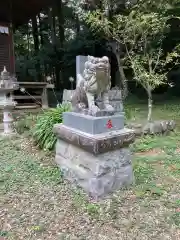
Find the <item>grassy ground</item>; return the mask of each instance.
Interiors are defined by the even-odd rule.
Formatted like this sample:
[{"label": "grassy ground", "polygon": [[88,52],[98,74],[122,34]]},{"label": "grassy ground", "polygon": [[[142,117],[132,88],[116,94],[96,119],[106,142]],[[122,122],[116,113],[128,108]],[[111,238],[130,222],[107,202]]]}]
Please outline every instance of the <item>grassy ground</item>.
[{"label": "grassy ground", "polygon": [[[157,102],[156,100],[153,106],[153,112],[152,116],[153,120],[163,120],[170,119],[175,120],[179,129],[180,129],[180,119],[179,102],[180,100],[165,101],[165,99],[163,102],[158,100]],[[134,99],[130,99],[125,105],[125,111],[128,118],[132,123],[132,121],[137,122],[137,123],[146,121],[147,117],[147,102],[143,100],[136,99],[132,98]],[[138,105],[137,103],[138,101]]]},{"label": "grassy ground", "polygon": [[[165,137],[156,136],[152,138],[148,137],[139,139],[131,146],[134,153],[133,161],[136,183],[128,189],[124,189],[117,192],[110,198],[96,203],[87,199],[80,190],[72,189],[70,185],[62,180],[59,170],[53,163],[53,156],[46,153],[37,151],[30,143],[29,141],[22,138],[7,140],[0,139],[0,236],[14,240],[25,239],[39,240],[44,239],[59,240],[64,239],[73,240],[77,239],[81,240],[85,239],[98,240],[153,240],[164,240],[169,239],[176,240],[180,240],[180,146],[179,117],[178,104],[166,104],[164,105],[157,105],[154,110],[154,116],[158,119],[176,119],[178,124],[177,132]],[[142,104],[137,107],[137,105],[128,104],[128,108],[127,112],[134,121],[138,121],[144,119],[146,112],[146,106]]]}]

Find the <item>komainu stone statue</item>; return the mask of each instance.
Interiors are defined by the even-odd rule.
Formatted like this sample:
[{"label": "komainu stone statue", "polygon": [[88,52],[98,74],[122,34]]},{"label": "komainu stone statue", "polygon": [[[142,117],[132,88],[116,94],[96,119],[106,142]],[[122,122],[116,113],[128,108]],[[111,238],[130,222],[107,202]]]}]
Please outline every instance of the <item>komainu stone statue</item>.
[{"label": "komainu stone statue", "polygon": [[[109,101],[108,92],[109,91],[111,86],[110,67],[109,61],[108,57],[105,56],[101,58],[97,58],[92,56],[88,56],[88,60],[85,63],[85,67],[84,71],[82,75],[80,73],[78,76],[78,84],[75,93],[72,98],[72,103],[73,111],[85,113],[89,115],[95,116],[99,111],[104,110],[111,112],[113,112],[114,108],[110,105]],[[97,97],[100,97],[102,99],[103,107],[102,109],[97,105],[96,100]]]}]

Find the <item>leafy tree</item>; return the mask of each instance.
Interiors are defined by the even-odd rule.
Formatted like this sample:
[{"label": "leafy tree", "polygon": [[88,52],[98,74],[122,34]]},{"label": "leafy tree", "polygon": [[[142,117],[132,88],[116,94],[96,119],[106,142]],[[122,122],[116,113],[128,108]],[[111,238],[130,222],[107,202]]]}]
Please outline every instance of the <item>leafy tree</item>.
[{"label": "leafy tree", "polygon": [[44,81],[44,77],[48,75],[53,76],[54,81],[57,91],[69,85],[67,80],[71,75],[75,75],[75,56],[81,54],[87,54],[94,49],[94,45],[98,42],[87,28],[83,18],[85,11],[83,4],[84,1],[74,0],[66,1],[56,0],[54,6],[45,11],[41,11],[38,15],[33,17],[27,24],[16,29],[14,36],[15,43],[16,63],[16,68],[19,79],[27,79],[31,81]]},{"label": "leafy tree", "polygon": [[169,28],[168,23],[167,23],[171,16],[166,13],[171,8],[172,10],[172,1],[166,0],[168,1],[160,0],[158,4],[155,0],[147,1],[149,0],[140,0],[135,4],[129,3],[127,7],[128,8],[126,14],[115,14],[109,18],[105,12],[99,9],[87,15],[87,21],[95,33],[104,33],[109,39],[113,39],[120,46],[125,49],[124,64],[131,67],[133,71],[135,80],[142,85],[142,87],[146,90],[148,97],[148,115],[147,120],[151,122],[152,108],[152,91],[160,85],[165,83],[167,79],[167,72],[164,68],[173,58],[169,56],[164,56],[162,48],[162,44],[165,36]]},{"label": "leafy tree", "polygon": [[[68,80],[70,76],[75,76],[75,58],[77,54],[86,55],[90,54],[98,56],[104,54],[108,55],[115,64],[117,60],[120,76],[119,86],[123,89],[124,96],[128,94],[127,82],[123,67],[127,67],[126,72],[134,72],[134,78],[140,79],[137,69],[141,68],[140,72],[142,73],[142,69],[148,73],[148,69],[147,54],[153,55],[152,63],[153,69],[157,58],[159,59],[154,72],[163,78],[163,83],[166,78],[166,71],[163,70],[166,60],[165,55],[175,47],[180,41],[178,29],[172,21],[168,21],[168,24],[163,24],[172,17],[177,19],[180,14],[179,0],[102,0],[71,0],[67,1],[56,0],[51,8],[40,12],[37,16],[32,18],[29,22],[17,29],[14,36],[16,58],[16,62],[19,79],[25,80],[35,81],[39,80],[44,81],[45,76],[52,75],[57,91],[71,86]],[[142,32],[138,30],[139,26],[141,30],[147,29],[150,34],[146,36],[147,46],[145,58],[143,54],[144,47],[143,43],[147,31]],[[174,61],[178,61],[176,57],[171,55],[167,61],[171,62],[168,67],[172,67]],[[169,24],[171,33],[165,33]],[[116,72],[112,63],[112,76]],[[137,36],[134,40],[132,32],[134,30]],[[158,28],[158,32],[151,28],[150,25]],[[164,31],[166,36],[166,41],[164,41]],[[131,60],[133,60],[134,65],[133,69]],[[151,38],[155,35],[155,39]],[[151,49],[151,54],[148,50]]]}]

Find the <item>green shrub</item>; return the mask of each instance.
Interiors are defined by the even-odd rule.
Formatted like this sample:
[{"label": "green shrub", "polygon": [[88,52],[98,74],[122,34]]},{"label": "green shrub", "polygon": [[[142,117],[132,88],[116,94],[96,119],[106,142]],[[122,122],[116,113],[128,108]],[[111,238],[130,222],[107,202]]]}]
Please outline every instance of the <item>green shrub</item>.
[{"label": "green shrub", "polygon": [[56,138],[55,134],[53,132],[53,126],[58,123],[61,123],[62,121],[62,116],[63,112],[70,111],[70,105],[68,104],[61,104],[56,107],[57,108],[49,109],[38,116],[35,124],[31,132],[32,132],[32,136],[36,144],[41,148],[47,150],[53,150],[54,147],[57,139]]}]

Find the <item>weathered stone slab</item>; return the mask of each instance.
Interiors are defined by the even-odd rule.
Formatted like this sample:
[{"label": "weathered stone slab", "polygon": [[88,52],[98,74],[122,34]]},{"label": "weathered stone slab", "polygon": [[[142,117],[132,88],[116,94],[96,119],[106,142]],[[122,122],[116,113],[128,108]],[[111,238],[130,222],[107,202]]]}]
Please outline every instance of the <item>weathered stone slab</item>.
[{"label": "weathered stone slab", "polygon": [[92,135],[92,134],[85,133],[81,131],[68,127],[63,124],[56,124],[54,127],[54,133],[56,134],[58,138],[81,148],[95,155],[102,153],[107,153],[105,152],[116,150],[127,146],[134,141],[135,137],[135,135],[134,131],[129,129],[125,129],[125,128],[121,130],[108,132],[105,133]]},{"label": "weathered stone slab", "polygon": [[94,134],[99,134],[116,130],[119,130],[124,128],[124,115],[120,114],[117,115],[107,116],[96,117],[79,113],[73,112],[66,112],[64,113],[63,114],[63,124],[68,127],[70,127],[81,131],[85,133]]},{"label": "weathered stone slab", "polygon": [[60,139],[58,139],[56,146],[56,156],[55,161],[60,167],[64,175],[64,177],[73,183],[81,187],[92,197],[97,198],[107,195],[112,192],[121,188],[122,186],[131,184],[133,181],[133,173],[131,161],[131,151],[127,148],[123,148],[116,150],[111,151],[101,154],[95,156],[95,155],[84,150]]}]

